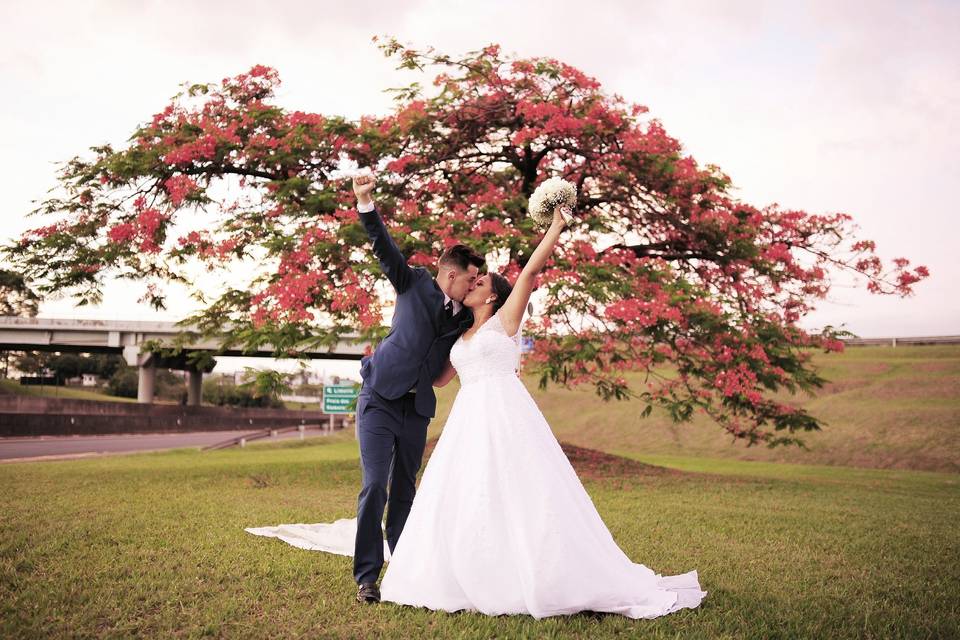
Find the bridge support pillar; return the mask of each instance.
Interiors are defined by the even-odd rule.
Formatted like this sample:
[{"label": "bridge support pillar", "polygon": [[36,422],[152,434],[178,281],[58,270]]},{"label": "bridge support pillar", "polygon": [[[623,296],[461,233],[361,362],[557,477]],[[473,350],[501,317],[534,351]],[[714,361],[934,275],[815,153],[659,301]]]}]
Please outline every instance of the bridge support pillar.
[{"label": "bridge support pillar", "polygon": [[156,372],[156,366],[151,358],[146,363],[138,365],[138,403],[152,403],[154,399]]},{"label": "bridge support pillar", "polygon": [[187,406],[200,406],[202,395],[202,378],[203,372],[199,370],[187,369]]}]

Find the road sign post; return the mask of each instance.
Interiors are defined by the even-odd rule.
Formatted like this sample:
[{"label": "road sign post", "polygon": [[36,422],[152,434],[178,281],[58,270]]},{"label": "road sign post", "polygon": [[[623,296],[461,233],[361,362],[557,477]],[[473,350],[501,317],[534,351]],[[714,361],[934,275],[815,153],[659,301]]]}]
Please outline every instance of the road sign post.
[{"label": "road sign post", "polygon": [[356,400],[359,393],[359,385],[355,384],[338,384],[334,385],[324,385],[322,408],[323,412],[331,416],[330,419],[331,430],[333,425],[333,415],[346,415],[354,413],[356,408]]}]

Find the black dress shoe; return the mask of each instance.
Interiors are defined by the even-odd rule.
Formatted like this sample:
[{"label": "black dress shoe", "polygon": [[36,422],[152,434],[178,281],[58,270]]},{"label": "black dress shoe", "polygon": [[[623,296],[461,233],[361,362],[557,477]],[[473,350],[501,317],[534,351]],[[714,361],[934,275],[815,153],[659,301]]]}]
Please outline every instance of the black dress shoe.
[{"label": "black dress shoe", "polygon": [[359,583],[356,598],[357,602],[364,603],[376,603],[380,602],[380,593],[376,583]]}]

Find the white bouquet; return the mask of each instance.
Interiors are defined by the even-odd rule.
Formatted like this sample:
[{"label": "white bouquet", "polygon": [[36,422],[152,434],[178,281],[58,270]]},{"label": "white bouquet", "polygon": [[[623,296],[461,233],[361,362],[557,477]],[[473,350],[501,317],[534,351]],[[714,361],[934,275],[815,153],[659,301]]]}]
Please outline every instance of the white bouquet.
[{"label": "white bouquet", "polygon": [[[577,192],[576,187],[570,182],[558,177],[552,177],[539,184],[529,199],[528,208],[530,217],[540,226],[547,227],[552,223],[555,208],[561,204],[572,209],[576,202]],[[572,218],[568,212],[564,210],[563,215],[568,225]]]},{"label": "white bouquet", "polygon": [[328,173],[328,179],[332,180],[349,179],[353,179],[362,176],[368,176],[373,174],[371,167],[363,167],[349,166],[345,168],[338,167],[338,168]]}]

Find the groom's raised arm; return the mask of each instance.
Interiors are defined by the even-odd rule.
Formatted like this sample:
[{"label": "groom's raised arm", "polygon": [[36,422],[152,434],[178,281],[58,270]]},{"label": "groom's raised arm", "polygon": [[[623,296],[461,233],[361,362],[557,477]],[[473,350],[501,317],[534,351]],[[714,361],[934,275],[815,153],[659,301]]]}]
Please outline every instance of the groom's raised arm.
[{"label": "groom's raised arm", "polygon": [[371,241],[374,253],[377,257],[383,271],[395,288],[398,294],[403,292],[409,287],[413,277],[413,273],[404,256],[390,235],[379,214],[376,209],[370,194],[374,185],[374,176],[358,176],[354,181],[354,189],[358,199],[358,211],[360,220],[364,226]]}]

